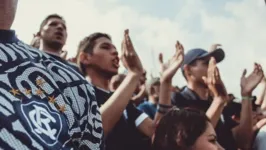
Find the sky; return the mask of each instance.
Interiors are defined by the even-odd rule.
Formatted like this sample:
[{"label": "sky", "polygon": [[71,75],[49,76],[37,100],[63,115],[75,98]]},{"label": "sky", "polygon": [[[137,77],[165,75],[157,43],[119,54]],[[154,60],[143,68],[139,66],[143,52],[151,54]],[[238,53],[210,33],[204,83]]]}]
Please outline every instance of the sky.
[{"label": "sky", "polygon": [[[64,48],[68,51],[70,57],[75,55],[79,41],[86,36],[94,32],[104,32],[111,35],[114,43],[119,52],[124,29],[129,29],[136,50],[140,57],[144,67],[148,72],[154,76],[158,76],[159,63],[158,62],[158,54],[162,52],[166,61],[169,58],[174,54],[175,48],[175,43],[178,39],[184,46],[186,51],[195,48],[202,48],[208,50],[212,44],[220,43],[226,54],[225,59],[219,65],[220,73],[228,91],[238,96],[240,95],[240,78],[245,67],[250,72],[252,71],[254,62],[261,63],[266,70],[266,50],[265,46],[266,34],[266,8],[264,0],[162,0],[62,0],[20,0],[15,21],[12,27],[16,32],[19,38],[26,43],[30,43],[34,33],[38,31],[39,26],[41,22],[47,15],[55,13],[63,16],[67,22],[68,38],[67,43]],[[181,87],[186,83],[180,71],[174,77],[173,83]],[[257,93],[262,90],[258,88]]]}]

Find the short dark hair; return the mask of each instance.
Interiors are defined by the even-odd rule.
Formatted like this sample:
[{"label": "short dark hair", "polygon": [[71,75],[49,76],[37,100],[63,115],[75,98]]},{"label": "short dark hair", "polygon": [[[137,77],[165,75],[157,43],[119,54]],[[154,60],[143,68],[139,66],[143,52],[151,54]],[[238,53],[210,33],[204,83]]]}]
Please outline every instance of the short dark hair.
[{"label": "short dark hair", "polygon": [[93,53],[93,49],[96,43],[95,41],[100,38],[104,37],[110,40],[112,40],[110,36],[108,34],[104,33],[97,32],[95,33],[94,33],[86,37],[79,43],[78,50],[76,57],[78,61],[77,60],[78,64],[78,65],[81,71],[84,75],[86,75],[85,68],[86,70],[86,66],[80,62],[79,58],[78,58],[81,52],[83,52],[88,53],[92,55]]},{"label": "short dark hair", "polygon": [[[155,135],[153,145],[153,150],[186,150],[193,146],[196,141],[200,135],[202,135],[205,131],[207,127],[207,122],[208,124],[209,120],[205,114],[205,113],[198,110],[189,108],[187,109],[182,109],[180,110],[176,108],[174,108],[168,112],[160,121],[155,132]],[[177,143],[177,140],[181,142]]]},{"label": "short dark hair", "polygon": [[47,16],[42,22],[39,29],[40,32],[45,25],[46,25],[49,20],[49,19],[53,18],[57,18],[65,21],[63,17],[57,14],[51,14]]}]

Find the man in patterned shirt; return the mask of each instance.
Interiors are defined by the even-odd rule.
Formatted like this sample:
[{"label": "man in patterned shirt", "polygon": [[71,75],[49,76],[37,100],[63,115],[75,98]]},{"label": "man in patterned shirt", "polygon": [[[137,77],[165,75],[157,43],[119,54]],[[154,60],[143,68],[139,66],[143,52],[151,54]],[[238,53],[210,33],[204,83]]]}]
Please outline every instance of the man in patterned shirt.
[{"label": "man in patterned shirt", "polygon": [[57,149],[86,149],[97,150],[102,149],[103,142],[102,141],[103,134],[102,121],[97,104],[92,86],[78,73],[75,70],[61,62],[57,61],[41,51],[34,49],[17,39],[15,35],[15,31],[10,30],[16,12],[17,0],[1,0],[0,3],[0,119],[1,123],[0,128],[0,149]]},{"label": "man in patterned shirt", "polygon": [[75,64],[65,60],[59,56],[65,51],[62,50],[66,42],[67,38],[67,26],[65,21],[64,18],[56,14],[50,14],[52,15],[48,15],[42,22],[40,26],[39,32],[36,35],[36,37],[38,37],[40,41],[39,49],[43,51],[55,59],[64,63],[68,65],[78,72],[80,72],[78,66]]}]

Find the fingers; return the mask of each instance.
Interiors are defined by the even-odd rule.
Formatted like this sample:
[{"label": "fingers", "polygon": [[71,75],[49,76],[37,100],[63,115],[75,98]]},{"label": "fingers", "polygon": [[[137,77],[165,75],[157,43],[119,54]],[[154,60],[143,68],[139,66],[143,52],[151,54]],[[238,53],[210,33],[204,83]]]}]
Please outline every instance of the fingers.
[{"label": "fingers", "polygon": [[210,52],[216,50],[219,46],[223,46],[220,44],[213,44],[210,49]]},{"label": "fingers", "polygon": [[159,53],[159,63],[162,64],[164,63],[163,58],[163,54],[161,53]]},{"label": "fingers", "polygon": [[68,54],[68,51],[61,51],[60,57],[63,59],[66,59]]},{"label": "fingers", "polygon": [[129,31],[127,28],[124,33],[125,33],[125,37],[126,45],[127,46],[129,51],[132,51],[133,50],[133,46],[129,35]]},{"label": "fingers", "polygon": [[247,73],[247,70],[245,68],[242,74],[242,78],[245,78]]},{"label": "fingers", "polygon": [[257,63],[254,63],[254,68],[253,73],[258,74],[259,72],[259,67]]},{"label": "fingers", "polygon": [[178,41],[177,41],[175,46],[176,48],[176,54],[177,58],[178,56],[183,55],[184,52],[184,48],[182,44]]},{"label": "fingers", "polygon": [[208,72],[207,76],[213,78],[214,78],[214,74],[216,66],[216,62],[214,58],[212,56],[209,62],[208,68]]}]

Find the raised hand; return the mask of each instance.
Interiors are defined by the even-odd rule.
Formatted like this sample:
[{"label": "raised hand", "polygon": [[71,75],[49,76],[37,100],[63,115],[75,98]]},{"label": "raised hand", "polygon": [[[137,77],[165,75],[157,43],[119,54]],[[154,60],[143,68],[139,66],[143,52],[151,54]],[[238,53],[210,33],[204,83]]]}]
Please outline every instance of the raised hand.
[{"label": "raised hand", "polygon": [[130,38],[129,34],[129,30],[128,29],[124,31],[124,38],[122,42],[122,54],[121,59],[124,66],[128,71],[134,73],[139,74],[139,75],[143,73],[143,69],[142,64],[135,50]]},{"label": "raised hand", "polygon": [[204,75],[203,79],[205,83],[208,87],[214,97],[222,97],[223,99],[228,101],[229,100],[227,92],[223,82],[221,79],[220,75],[219,70],[216,65],[216,60],[212,57],[209,62],[209,64],[207,73],[207,77],[205,76]]},{"label": "raised hand", "polygon": [[159,72],[161,76],[162,74],[168,67],[167,65],[169,64],[165,63],[164,64],[163,55],[164,54],[160,53],[158,58],[160,66],[160,71]]},{"label": "raised hand", "polygon": [[65,50],[61,51],[60,56],[62,59],[66,60],[67,59],[68,51],[63,51]]},{"label": "raised hand", "polygon": [[171,82],[171,81],[173,77],[177,71],[181,66],[182,62],[183,64],[184,56],[184,48],[182,44],[177,41],[176,46],[175,44],[176,50],[174,56],[169,60],[167,64],[164,65],[168,67],[165,68],[165,70],[163,70],[161,79],[165,81],[167,81]]},{"label": "raised hand", "polygon": [[209,52],[211,52],[215,50],[220,46],[222,45],[220,44],[213,44],[210,48]]},{"label": "raised hand", "polygon": [[243,72],[243,74],[241,78],[241,92],[242,96],[251,96],[251,95],[253,91],[258,85],[262,80],[264,77],[264,73],[260,64],[255,63],[254,66],[253,72],[248,76],[246,77],[247,70],[245,69]]}]

